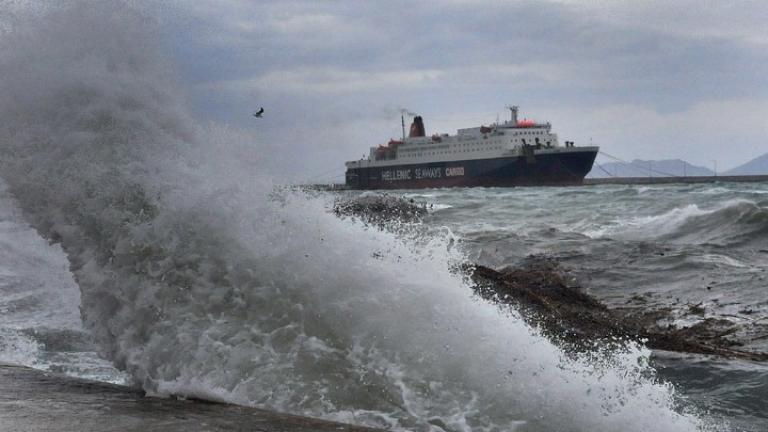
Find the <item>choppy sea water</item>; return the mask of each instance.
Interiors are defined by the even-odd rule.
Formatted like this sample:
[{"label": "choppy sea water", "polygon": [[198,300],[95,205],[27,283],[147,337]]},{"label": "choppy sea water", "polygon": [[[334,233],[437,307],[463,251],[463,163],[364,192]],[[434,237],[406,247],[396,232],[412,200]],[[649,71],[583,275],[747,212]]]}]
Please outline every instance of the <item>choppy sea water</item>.
[{"label": "choppy sea water", "polygon": [[129,2],[68,2],[5,22],[0,43],[0,94],[0,174],[5,182],[1,198],[0,360],[141,387],[150,393],[186,395],[399,430],[444,431],[670,431],[763,429],[763,365],[665,355],[654,357],[643,346],[631,345],[599,357],[567,355],[517,316],[476,298],[456,265],[470,260],[502,267],[530,254],[549,254],[570,268],[588,290],[606,302],[618,304],[637,292],[661,304],[706,302],[708,312],[739,317],[741,307],[754,309],[749,319],[761,320],[765,305],[759,285],[766,213],[759,186],[724,185],[678,188],[461,189],[402,193],[433,204],[427,230],[387,232],[329,212],[333,196],[276,192],[267,153],[253,151],[254,136],[225,127],[199,124],[191,115],[152,20]]},{"label": "choppy sea water", "polygon": [[[745,348],[761,352],[768,350],[768,183],[718,183],[701,185],[620,185],[571,188],[457,189],[398,192],[403,196],[424,202],[431,208],[428,224],[445,226],[461,239],[462,248],[471,261],[495,267],[519,265],[528,255],[543,255],[556,259],[591,294],[612,307],[623,307],[639,298],[650,309],[670,308],[674,326],[689,326],[707,318],[728,320],[737,327],[736,338]],[[651,361],[663,378],[675,383],[677,389],[714,414],[730,418],[732,429],[763,430],[768,426],[765,413],[768,406],[768,365],[690,355],[656,353]],[[704,308],[704,314],[686,313],[693,305]]]}]

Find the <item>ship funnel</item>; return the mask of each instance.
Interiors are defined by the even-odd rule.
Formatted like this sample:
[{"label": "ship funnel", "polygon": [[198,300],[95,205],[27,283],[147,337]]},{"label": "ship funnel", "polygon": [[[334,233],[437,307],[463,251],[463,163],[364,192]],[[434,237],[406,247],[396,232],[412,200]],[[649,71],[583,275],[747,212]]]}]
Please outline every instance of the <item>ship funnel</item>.
[{"label": "ship funnel", "polygon": [[425,137],[425,129],[422,118],[421,116],[415,116],[411,125],[410,130],[409,137]]}]

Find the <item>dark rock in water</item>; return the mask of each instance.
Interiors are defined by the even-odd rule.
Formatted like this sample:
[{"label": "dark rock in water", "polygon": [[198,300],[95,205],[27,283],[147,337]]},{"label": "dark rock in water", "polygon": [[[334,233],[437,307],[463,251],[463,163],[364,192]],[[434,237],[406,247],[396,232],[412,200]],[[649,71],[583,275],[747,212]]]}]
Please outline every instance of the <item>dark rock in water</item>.
[{"label": "dark rock in water", "polygon": [[[690,305],[689,308],[689,313],[697,315],[704,316],[706,311],[704,307],[700,304],[695,304],[697,305]],[[711,287],[707,287],[708,290]]]},{"label": "dark rock in water", "polygon": [[392,221],[409,222],[420,222],[427,213],[426,205],[422,203],[418,203],[412,199],[406,199],[384,194],[371,194],[358,196],[353,198],[337,200],[334,204],[333,210],[336,215],[341,216],[355,216],[368,223],[372,223],[378,225],[382,225]]},{"label": "dark rock in water", "polygon": [[[677,352],[704,354],[758,361],[768,361],[768,354],[732,349],[740,343],[727,338],[737,331],[728,320],[705,319],[694,325],[680,329],[658,324],[662,319],[669,318],[670,310],[642,308],[610,309],[586,293],[578,285],[570,284],[556,262],[550,259],[530,256],[528,261],[520,268],[510,268],[499,271],[482,266],[470,267],[470,274],[475,283],[475,291],[481,297],[497,304],[514,306],[527,322],[542,329],[545,335],[570,350],[582,350],[594,347],[595,341],[635,340],[644,342],[649,348]],[[699,305],[691,307],[691,312],[695,314],[704,313]]]},{"label": "dark rock in water", "polygon": [[475,266],[472,276],[476,283],[476,292],[482,297],[495,303],[514,305],[524,318],[532,324],[539,325],[548,336],[570,343],[576,343],[596,338],[604,339],[623,336],[628,333],[614,313],[595,299],[582,291],[579,287],[569,286],[554,261],[538,260],[531,260],[521,268],[509,268],[499,271],[481,266]]},{"label": "dark rock in water", "polygon": [[4,432],[53,431],[61,432],[156,431],[172,432],[217,431],[293,432],[336,431],[360,432],[377,430],[315,419],[232,405],[191,400],[165,399],[144,396],[144,392],[126,387],[77,379],[17,366],[0,365],[0,429]]}]

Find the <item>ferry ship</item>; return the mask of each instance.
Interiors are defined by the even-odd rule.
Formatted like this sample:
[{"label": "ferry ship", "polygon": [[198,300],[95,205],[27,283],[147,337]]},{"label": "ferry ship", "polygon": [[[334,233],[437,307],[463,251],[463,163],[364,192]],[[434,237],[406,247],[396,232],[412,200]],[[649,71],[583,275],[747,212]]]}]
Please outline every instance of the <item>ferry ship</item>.
[{"label": "ferry ship", "polygon": [[358,160],[346,162],[345,184],[352,189],[407,189],[453,187],[492,187],[558,185],[579,185],[591,169],[600,147],[595,146],[577,146],[571,141],[566,141],[561,145],[556,134],[552,133],[550,123],[539,123],[526,119],[518,120],[518,106],[510,106],[511,118],[503,123],[457,130],[457,135],[439,134],[426,136],[422,116],[414,116],[409,135],[405,137],[405,124],[403,118],[403,139],[390,141],[386,144],[370,148],[369,157]]}]

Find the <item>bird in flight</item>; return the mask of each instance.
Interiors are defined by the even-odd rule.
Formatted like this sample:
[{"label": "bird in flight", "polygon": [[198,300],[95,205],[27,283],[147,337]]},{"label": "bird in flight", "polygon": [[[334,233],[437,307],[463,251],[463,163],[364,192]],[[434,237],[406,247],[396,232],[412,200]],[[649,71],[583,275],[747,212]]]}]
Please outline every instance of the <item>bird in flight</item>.
[{"label": "bird in flight", "polygon": [[264,108],[262,106],[258,111],[253,114],[254,117],[258,118],[262,118],[264,112]]}]

